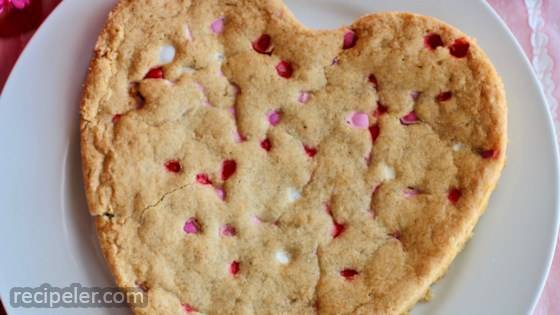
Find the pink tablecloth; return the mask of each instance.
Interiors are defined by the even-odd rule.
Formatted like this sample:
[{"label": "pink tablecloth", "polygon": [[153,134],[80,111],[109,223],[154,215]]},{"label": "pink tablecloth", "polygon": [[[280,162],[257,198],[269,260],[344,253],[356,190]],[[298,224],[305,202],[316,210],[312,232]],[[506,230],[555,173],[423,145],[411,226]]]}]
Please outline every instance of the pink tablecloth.
[{"label": "pink tablecloth", "polygon": [[[560,129],[560,72],[560,0],[488,0],[489,2],[507,23],[514,33],[532,62],[536,73],[541,82],[557,127]],[[560,315],[560,242],[544,292],[533,315]],[[15,60],[29,39],[31,34],[27,34],[15,38],[5,39],[0,39],[0,92]],[[45,17],[61,0],[42,0]]]}]

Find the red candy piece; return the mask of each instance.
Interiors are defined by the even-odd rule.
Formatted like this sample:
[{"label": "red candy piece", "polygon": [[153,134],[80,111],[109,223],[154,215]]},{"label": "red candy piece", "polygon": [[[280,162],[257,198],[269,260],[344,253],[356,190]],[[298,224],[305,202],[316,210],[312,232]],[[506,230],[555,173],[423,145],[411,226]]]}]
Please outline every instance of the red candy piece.
[{"label": "red candy piece", "polygon": [[317,154],[318,150],[316,148],[310,147],[306,145],[304,145],[304,149],[307,155],[312,158]]},{"label": "red candy piece", "polygon": [[448,199],[453,205],[457,204],[462,195],[462,191],[456,188],[454,188],[450,190],[448,194]]},{"label": "red candy piece", "polygon": [[239,272],[240,268],[240,263],[237,261],[233,261],[230,265],[230,273],[234,276]]},{"label": "red candy piece", "polygon": [[276,68],[278,75],[284,78],[289,79],[292,77],[294,71],[292,66],[291,63],[290,63],[286,61],[280,61],[276,67]]},{"label": "red candy piece", "polygon": [[203,173],[201,173],[196,175],[196,181],[201,184],[204,185],[212,185],[212,182],[207,174]]},{"label": "red candy piece", "polygon": [[348,49],[352,48],[356,45],[357,41],[357,36],[354,31],[350,30],[349,30],[345,32],[343,42],[343,49]]},{"label": "red candy piece", "polygon": [[499,155],[497,150],[484,150],[480,152],[480,156],[484,159],[494,159],[498,157],[498,155]]},{"label": "red candy piece", "polygon": [[439,102],[443,102],[447,101],[451,99],[453,94],[452,93],[451,91],[444,91],[446,92],[442,92],[436,96],[436,101]]},{"label": "red candy piece", "polygon": [[226,181],[227,180],[236,172],[237,165],[235,160],[226,160],[223,162],[222,169],[222,180]]},{"label": "red candy piece", "polygon": [[467,56],[469,49],[470,45],[468,41],[464,38],[460,38],[455,40],[451,46],[449,46],[449,51],[451,55],[457,58],[462,58]]},{"label": "red candy piece", "polygon": [[271,142],[268,138],[261,141],[260,145],[264,150],[269,151],[271,150],[272,146]]},{"label": "red candy piece", "polygon": [[438,47],[444,46],[441,36],[435,33],[430,33],[424,37],[424,43],[426,47],[432,50],[434,50]]},{"label": "red candy piece", "polygon": [[256,40],[252,42],[252,46],[254,50],[261,54],[265,54],[270,55],[271,53],[271,49],[270,51],[271,45],[271,36],[267,34],[263,34]]},{"label": "red candy piece", "polygon": [[345,278],[346,278],[347,281],[351,281],[353,280],[355,276],[359,274],[359,272],[353,269],[348,269],[348,268],[340,271],[340,275]]},{"label": "red candy piece", "polygon": [[164,163],[165,166],[168,171],[174,173],[179,173],[182,169],[182,167],[179,161],[177,160],[170,160]]},{"label": "red candy piece", "polygon": [[381,102],[377,102],[377,107],[373,114],[373,116],[378,118],[379,117],[384,114],[388,112],[388,107],[382,104]]},{"label": "red candy piece", "polygon": [[377,89],[378,85],[378,82],[376,76],[374,74],[370,74],[368,78],[368,81],[372,84],[375,89]]},{"label": "red candy piece", "polygon": [[372,142],[375,143],[380,134],[380,128],[378,124],[376,124],[371,126],[370,125],[369,130],[372,138]]},{"label": "red candy piece", "polygon": [[340,236],[344,231],[346,227],[344,224],[341,224],[333,221],[333,228],[331,233],[334,239]]},{"label": "red candy piece", "polygon": [[159,67],[160,68],[154,68],[149,71],[146,75],[144,79],[163,79],[164,77],[164,73],[163,68]]},{"label": "red candy piece", "polygon": [[184,304],[183,307],[184,311],[187,313],[191,313],[198,312],[198,310],[194,307],[188,304]]},{"label": "red candy piece", "polygon": [[401,232],[398,230],[396,230],[391,233],[389,235],[394,238],[398,240],[400,240],[402,235],[401,236]]},{"label": "red candy piece", "polygon": [[115,124],[120,121],[120,120],[122,117],[122,115],[121,114],[117,114],[115,115],[114,115],[112,119],[112,123],[116,123]]}]

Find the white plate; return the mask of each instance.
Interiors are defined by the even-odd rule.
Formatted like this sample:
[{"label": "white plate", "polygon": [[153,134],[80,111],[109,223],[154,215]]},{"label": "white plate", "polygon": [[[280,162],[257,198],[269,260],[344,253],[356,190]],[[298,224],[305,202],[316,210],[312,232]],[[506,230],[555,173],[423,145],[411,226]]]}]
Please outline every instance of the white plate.
[{"label": "white plate", "polygon": [[[127,309],[12,309],[8,300],[10,288],[16,286],[38,286],[44,282],[60,286],[77,282],[87,286],[107,286],[113,284],[98,249],[90,218],[87,213],[82,186],[79,153],[79,102],[82,84],[94,41],[114,0],[65,0],[39,30],[17,63],[0,100],[0,198],[2,205],[0,248],[0,292],[10,314],[129,314]],[[510,33],[484,1],[406,0],[379,1],[341,0],[291,1],[287,2],[299,18],[310,27],[331,28],[349,23],[362,14],[374,11],[399,10],[416,12],[437,17],[455,25],[475,37],[491,58],[505,82],[509,103],[510,141],[507,167],[473,238],[452,266],[447,276],[435,286],[435,297],[432,302],[415,308],[414,315],[528,314],[534,306],[542,289],[551,261],[558,224],[558,180],[557,149],[551,121],[541,91],[526,59]]]}]

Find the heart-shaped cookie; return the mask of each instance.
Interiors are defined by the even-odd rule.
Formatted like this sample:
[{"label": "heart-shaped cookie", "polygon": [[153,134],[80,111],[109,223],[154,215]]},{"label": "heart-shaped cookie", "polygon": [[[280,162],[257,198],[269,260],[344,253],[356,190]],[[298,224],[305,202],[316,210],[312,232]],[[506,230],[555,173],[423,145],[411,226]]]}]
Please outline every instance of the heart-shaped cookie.
[{"label": "heart-shaped cookie", "polygon": [[300,25],[282,2],[275,0],[123,0],[112,12],[96,46],[83,96],[81,136],[86,191],[91,214],[95,216],[101,245],[119,287],[141,288],[149,299],[147,305],[133,307],[135,314],[400,314],[411,308],[444,273],[471,234],[503,167],[506,142],[506,107],[502,84],[490,62],[472,38],[433,18],[405,13],[384,13],[365,16],[348,27],[332,31],[313,31]]}]

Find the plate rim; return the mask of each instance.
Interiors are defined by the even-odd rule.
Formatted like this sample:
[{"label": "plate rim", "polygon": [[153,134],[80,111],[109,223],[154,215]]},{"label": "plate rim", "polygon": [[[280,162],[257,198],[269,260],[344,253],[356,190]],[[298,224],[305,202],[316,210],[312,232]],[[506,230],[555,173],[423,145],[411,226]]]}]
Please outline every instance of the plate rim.
[{"label": "plate rim", "polygon": [[[554,158],[554,175],[556,187],[560,187],[560,150],[558,134],[552,115],[550,107],[547,100],[541,83],[537,77],[533,66],[520,43],[507,24],[491,5],[486,0],[478,0],[494,17],[516,46],[517,50],[522,52],[522,56],[526,67],[530,68],[531,79],[538,87],[539,96],[541,99],[541,105],[545,107],[547,120],[546,128],[551,133]],[[531,314],[534,313],[535,309],[539,302],[549,277],[557,246],[559,244],[560,222],[560,193],[557,189],[555,197],[555,209],[554,213],[555,221],[555,226],[554,237],[552,241],[549,245],[549,249],[547,253],[546,270],[541,276],[539,288],[534,297],[530,310]],[[507,166],[507,158],[506,160],[506,168]]]},{"label": "plate rim", "polygon": [[[560,187],[560,145],[558,135],[559,131],[556,129],[550,108],[541,84],[529,59],[521,45],[510,29],[502,18],[486,0],[477,0],[484,9],[489,11],[494,19],[497,20],[500,26],[514,44],[517,50],[521,53],[524,65],[531,72],[531,80],[537,87],[540,100],[540,106],[544,106],[547,122],[543,127],[552,138],[552,144],[554,164],[554,183],[556,187]],[[52,24],[52,20],[57,19],[64,7],[77,3],[81,5],[88,5],[87,2],[72,1],[68,0],[58,4],[42,23],[38,29],[32,35],[23,51],[19,55],[10,73],[0,94],[0,106],[5,106],[6,100],[2,97],[5,91],[12,88],[15,83],[14,74],[24,61],[25,57],[29,54],[31,43],[44,32],[45,25]],[[534,294],[530,308],[531,314],[535,310],[547,282],[555,255],[556,248],[559,242],[560,220],[560,191],[557,190],[554,200],[555,207],[552,215],[555,220],[554,236],[552,240],[548,245],[547,258],[545,262],[546,267],[540,276],[539,290]],[[0,290],[0,299],[6,301],[5,297]],[[4,303],[7,312],[9,307]]]}]

